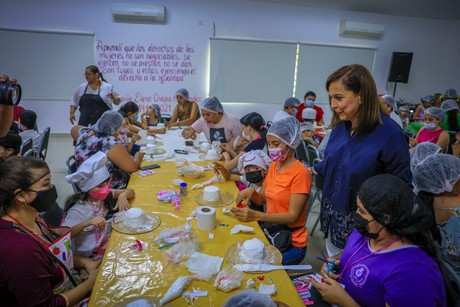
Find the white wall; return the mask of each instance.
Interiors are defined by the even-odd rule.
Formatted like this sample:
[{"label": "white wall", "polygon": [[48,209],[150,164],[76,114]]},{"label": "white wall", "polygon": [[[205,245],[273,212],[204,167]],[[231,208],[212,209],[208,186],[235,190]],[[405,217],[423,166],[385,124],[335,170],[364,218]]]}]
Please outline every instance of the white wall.
[{"label": "white wall", "polygon": [[[147,45],[191,46],[194,52],[190,55],[195,74],[186,76],[183,82],[124,82],[118,80],[118,74],[106,74],[108,81],[113,84],[123,97],[136,99],[137,92],[148,100],[173,100],[169,102],[161,102],[163,108],[174,107],[173,97],[176,89],[186,87],[192,96],[199,100],[207,96],[209,83],[208,76],[209,36],[229,37],[353,46],[373,47],[378,50],[373,74],[379,89],[385,89],[392,95],[393,85],[386,82],[392,51],[415,52],[408,84],[398,84],[396,97],[418,102],[420,97],[452,87],[460,90],[458,74],[460,63],[458,55],[460,48],[460,21],[446,21],[398,17],[385,15],[328,10],[301,6],[240,0],[196,0],[154,1],[138,0],[133,3],[146,3],[165,4],[167,12],[167,23],[162,25],[114,23],[111,14],[111,0],[101,0],[59,1],[44,0],[40,1],[25,0],[20,1],[2,1],[2,16],[0,20],[0,27],[27,29],[94,32],[97,40],[109,45]],[[34,110],[39,114],[39,127],[51,126],[53,132],[67,133],[71,127],[68,117],[68,101],[40,101],[32,100],[21,102],[25,107]],[[385,36],[379,41],[342,38],[338,36],[339,23],[341,19],[385,24]],[[271,105],[256,108],[252,105],[225,105],[228,111],[240,116],[250,111],[259,111],[268,119],[280,108],[282,100],[279,105]],[[46,84],[46,74],[53,74],[53,66],[43,73],[43,85],[53,90],[53,84]],[[1,62],[8,59],[0,59],[0,72],[4,73],[1,68]],[[309,90],[308,85],[297,85]],[[83,68],[75,74],[83,74]],[[95,50],[98,60],[100,54]],[[325,89],[311,89],[319,91]],[[327,104],[322,107],[328,109]]]}]

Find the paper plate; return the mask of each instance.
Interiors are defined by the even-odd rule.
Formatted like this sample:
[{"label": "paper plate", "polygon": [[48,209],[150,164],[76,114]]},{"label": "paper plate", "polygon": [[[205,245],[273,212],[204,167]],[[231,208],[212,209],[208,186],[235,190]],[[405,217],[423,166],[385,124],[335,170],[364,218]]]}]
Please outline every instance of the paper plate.
[{"label": "paper plate", "polygon": [[280,251],[275,247],[271,245],[264,244],[264,252],[261,260],[256,259],[254,263],[250,263],[240,258],[240,253],[244,242],[238,242],[230,247],[227,251],[224,258],[229,264],[267,264],[280,265],[282,262],[282,255]]},{"label": "paper plate", "polygon": [[154,214],[149,212],[145,212],[148,222],[147,224],[140,227],[133,228],[128,226],[124,223],[124,217],[123,212],[119,212],[114,215],[114,221],[112,224],[112,228],[118,232],[126,234],[139,234],[149,232],[154,230],[160,226],[161,222],[160,217]]},{"label": "paper plate", "polygon": [[199,158],[204,161],[210,161],[214,162],[215,161],[219,161],[219,158],[215,159],[207,159],[206,156],[208,155],[204,154],[200,154],[202,155],[199,155]]},{"label": "paper plate", "polygon": [[161,155],[166,153],[166,150],[161,148],[154,148],[150,150],[145,149],[147,150],[143,151],[145,152],[145,155]]},{"label": "paper plate", "polygon": [[153,306],[160,306],[160,299],[156,297],[144,296],[140,296],[138,297],[128,298],[118,303],[116,303],[112,306],[117,307],[126,307],[127,304],[132,303],[138,300],[145,300]]},{"label": "paper plate", "polygon": [[211,202],[203,199],[203,192],[201,192],[195,197],[195,201],[199,204],[204,206],[221,207],[226,206],[232,203],[233,202],[235,197],[231,194],[227,192],[220,192],[220,196],[219,200]]}]

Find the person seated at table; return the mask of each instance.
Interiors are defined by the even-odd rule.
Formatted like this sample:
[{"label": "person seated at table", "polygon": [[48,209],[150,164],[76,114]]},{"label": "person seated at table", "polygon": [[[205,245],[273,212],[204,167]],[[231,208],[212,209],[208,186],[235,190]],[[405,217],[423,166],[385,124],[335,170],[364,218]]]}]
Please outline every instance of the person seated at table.
[{"label": "person seated at table", "polygon": [[296,116],[298,112],[298,108],[300,104],[300,101],[295,97],[288,97],[285,101],[283,105],[283,109],[278,111],[274,116],[271,122],[275,122],[286,118],[291,116],[295,117]]},{"label": "person seated at table", "polygon": [[382,174],[367,179],[360,187],[357,199],[357,209],[354,215],[355,229],[350,236],[340,257],[335,263],[339,270],[338,275],[326,271],[326,265],[323,265],[322,273],[324,277],[324,283],[312,282],[313,286],[319,291],[326,302],[343,306],[446,306],[446,293],[443,277],[440,270],[437,248],[431,236],[430,229],[434,218],[430,209],[412,191],[405,182],[396,176],[388,174]]},{"label": "person seated at table", "polygon": [[400,106],[398,110],[399,114],[398,115],[400,118],[403,125],[403,128],[405,128],[409,125],[410,121],[410,111],[409,107],[405,106]]},{"label": "person seated at table", "polygon": [[242,191],[237,195],[235,203],[246,205],[251,201],[257,204],[266,203],[266,212],[261,212],[247,208],[236,207],[232,209],[237,219],[243,222],[254,221],[285,225],[292,229],[291,238],[291,247],[282,253],[283,259],[282,264],[298,264],[304,259],[307,249],[307,243],[308,231],[306,227],[306,213],[308,200],[312,184],[311,175],[306,167],[294,157],[294,153],[301,140],[299,122],[294,116],[276,122],[268,129],[267,136],[270,157],[273,161],[269,168],[262,188],[258,191],[251,187]]},{"label": "person seated at table", "polygon": [[397,108],[397,104],[393,96],[389,95],[384,95],[380,97],[381,104],[382,102],[382,107],[386,114],[392,119],[402,128],[403,128],[403,124],[401,118],[394,112]]},{"label": "person seated at table", "polygon": [[200,118],[199,108],[197,103],[189,100],[189,93],[185,88],[181,88],[176,91],[177,104],[173,111],[172,117],[169,121],[165,120],[165,123],[169,129],[170,128],[176,126],[176,127],[183,126],[190,126]]},{"label": "person seated at table", "polygon": [[107,155],[108,159],[107,167],[111,175],[110,184],[113,189],[122,189],[126,187],[130,177],[130,173],[137,171],[143,159],[144,153],[138,151],[132,158],[127,152],[125,148],[117,141],[117,136],[124,120],[121,114],[116,111],[110,110],[103,113],[100,119],[91,128],[75,125],[71,130],[71,135],[76,142],[75,151],[75,159],[77,166],[81,165],[87,159],[99,151],[103,152]]},{"label": "person seated at table", "polygon": [[22,143],[21,138],[17,131],[11,130],[3,137],[0,137],[0,157],[6,159],[10,158],[19,154]]},{"label": "person seated at table", "polygon": [[149,105],[146,111],[146,112],[141,115],[142,128],[144,129],[148,129],[150,125],[151,126],[155,126],[159,123],[161,122],[161,110],[159,105],[157,104],[153,104]]},{"label": "person seated at table", "polygon": [[445,120],[439,125],[444,129],[450,131],[456,131],[460,129],[460,110],[459,106],[456,101],[452,100],[445,100],[441,105],[441,109],[444,110],[446,117],[445,115]]},{"label": "person seated at table", "polygon": [[[238,162],[238,166],[239,174],[232,173],[221,164],[217,162],[213,164],[214,169],[218,170],[226,180],[230,180],[235,182],[239,182],[243,184],[244,189],[251,187],[257,192],[261,189],[264,179],[265,178],[269,167],[272,161],[270,157],[262,150],[252,150],[239,157]],[[251,202],[249,206],[252,209],[262,211],[264,203],[255,205]]]},{"label": "person seated at table", "polygon": [[412,120],[415,121],[422,123],[424,122],[424,118],[425,110],[433,106],[434,106],[434,97],[431,95],[427,95],[421,98],[421,103],[419,104],[414,112]]},{"label": "person seated at table", "polygon": [[437,154],[443,151],[442,150],[437,144],[434,144],[430,142],[425,142],[418,145],[412,150],[410,154],[411,158],[410,162],[411,164],[411,169],[412,173],[416,166],[423,162],[426,158],[434,154]]},{"label": "person seated at table", "polygon": [[227,143],[234,137],[240,135],[241,128],[239,120],[235,116],[228,113],[224,113],[224,109],[217,97],[208,97],[203,102],[201,109],[202,116],[189,127],[185,128],[182,132],[182,137],[187,138],[196,139],[198,133],[203,132],[207,140],[211,143],[214,141],[218,141],[222,143]]},{"label": "person seated at table", "polygon": [[229,297],[226,301],[223,307],[288,307],[288,305],[278,301],[272,301],[271,298],[264,294],[251,290],[243,290]]},{"label": "person seated at table", "polygon": [[303,143],[304,141],[306,145],[312,145],[317,148],[318,148],[321,142],[321,141],[315,134],[315,128],[313,124],[309,122],[305,122],[300,124],[301,136]]},{"label": "person seated at table", "polygon": [[235,152],[232,147],[229,143],[225,143],[220,145],[221,149],[228,153],[230,157],[230,160],[225,160],[225,166],[227,170],[231,171],[238,164],[238,160],[243,154],[252,150],[263,149],[266,147],[266,136],[267,130],[265,121],[260,114],[255,112],[250,112],[252,113],[247,114],[240,119],[240,122],[242,126],[242,132],[241,136],[250,142],[240,153]]},{"label": "person seated at table", "polygon": [[440,146],[445,153],[450,140],[450,136],[445,130],[440,127],[440,123],[444,120],[445,115],[443,109],[435,107],[430,107],[424,111],[424,126],[418,132],[417,136],[414,138],[409,138],[409,143],[411,147],[415,147],[418,144],[424,142],[429,142],[434,143]]},{"label": "person seated at table", "polygon": [[455,141],[452,143],[451,148],[452,155],[457,156],[455,157],[460,157],[460,129],[458,130],[457,131],[455,137]]},{"label": "person seated at table", "polygon": [[422,200],[428,205],[433,207],[437,224],[441,225],[447,221],[452,215],[452,213],[460,204],[460,158],[447,154],[436,154],[428,157],[422,162],[416,166],[413,172],[413,181],[414,189]]},{"label": "person seated at table", "polygon": [[33,145],[33,149],[36,156],[38,157],[39,153],[40,153],[41,137],[40,133],[35,129],[37,116],[35,112],[30,110],[25,110],[21,115],[19,121],[21,131],[19,135],[21,136],[22,142],[23,144],[30,139],[32,139]]},{"label": "person seated at table", "polygon": [[101,260],[104,254],[110,234],[105,227],[106,225],[106,218],[109,212],[126,210],[130,208],[128,200],[134,196],[134,190],[130,189],[116,189],[112,190],[109,183],[110,174],[107,169],[107,157],[103,152],[98,152],[80,165],[76,172],[65,177],[66,181],[70,183],[76,183],[81,191],[69,196],[66,201],[65,208],[65,219],[61,225],[71,227],[71,235],[73,239],[73,250],[76,255],[84,257],[88,257],[95,260]]},{"label": "person seated at table", "polygon": [[142,124],[139,120],[139,107],[135,102],[129,101],[121,106],[119,110],[123,112],[127,115],[129,122],[129,136],[139,133],[140,129],[146,129],[148,134],[154,136],[155,133],[164,134],[167,130],[164,128],[149,128]]},{"label": "person seated at table", "polygon": [[[1,210],[0,227],[0,294],[2,306],[74,306],[91,292],[97,276],[99,263],[83,257],[73,256],[70,246],[70,229],[66,227],[50,228],[38,213],[43,212],[53,205],[57,197],[56,189],[52,182],[49,168],[45,161],[32,157],[13,157],[4,162],[0,167],[0,206]],[[85,268],[89,274],[86,280],[77,285],[72,276],[67,275],[63,267],[70,272],[77,268]]]},{"label": "person seated at table", "polygon": [[[135,153],[139,151],[140,147],[139,145],[136,145],[136,142],[141,139],[140,135],[136,133],[130,133],[129,128],[130,125],[128,116],[122,111],[117,111],[123,116],[124,122],[122,126],[119,131],[117,139],[127,151],[130,155],[134,155]],[[131,140],[129,140],[129,136],[131,136]]]}]

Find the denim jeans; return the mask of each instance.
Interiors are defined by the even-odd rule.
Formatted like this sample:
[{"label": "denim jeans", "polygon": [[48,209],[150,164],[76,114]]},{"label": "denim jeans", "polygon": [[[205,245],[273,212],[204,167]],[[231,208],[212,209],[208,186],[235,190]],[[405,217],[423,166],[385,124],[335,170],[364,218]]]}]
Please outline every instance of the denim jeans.
[{"label": "denim jeans", "polygon": [[305,256],[307,251],[307,247],[301,248],[293,246],[291,248],[282,254],[283,259],[282,262],[283,265],[292,265],[299,264],[303,260]]}]

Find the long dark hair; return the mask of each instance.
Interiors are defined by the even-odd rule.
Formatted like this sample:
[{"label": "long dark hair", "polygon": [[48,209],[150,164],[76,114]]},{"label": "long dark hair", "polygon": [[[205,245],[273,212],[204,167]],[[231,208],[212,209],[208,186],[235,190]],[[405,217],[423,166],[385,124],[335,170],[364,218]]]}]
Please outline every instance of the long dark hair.
[{"label": "long dark hair", "polygon": [[45,169],[49,171],[49,168],[45,161],[32,157],[11,157],[2,163],[0,167],[0,213],[2,217],[14,203],[14,194],[16,190],[23,190],[28,188],[35,182],[36,178],[34,178],[33,170],[40,169]]},{"label": "long dark hair", "polygon": [[240,123],[243,125],[247,126],[248,125],[255,130],[259,132],[260,132],[261,136],[264,140],[266,140],[267,130],[266,123],[262,116],[259,113],[253,112],[247,114],[240,119]]},{"label": "long dark hair", "polygon": [[[340,80],[345,89],[351,91],[355,94],[360,96],[361,100],[361,104],[358,111],[358,127],[356,127],[356,132],[366,134],[374,130],[378,123],[382,123],[381,116],[383,109],[379,101],[377,90],[374,80],[370,72],[363,65],[357,64],[343,66],[334,72],[327,78],[326,85],[326,89],[329,93],[330,84],[334,82]],[[342,123],[338,115],[332,110],[333,112],[332,120],[330,128],[336,127]],[[329,103],[331,103],[331,98],[329,98]]]},{"label": "long dark hair", "polygon": [[99,78],[103,81],[107,83],[107,82],[104,78],[102,72],[100,72],[99,68],[97,66],[93,65],[90,65],[85,68],[89,70],[93,73],[97,73],[99,74]]},{"label": "long dark hair", "polygon": [[456,109],[452,109],[454,110],[447,111],[446,113],[448,128],[449,131],[458,131],[460,127],[459,127],[457,119],[457,115],[459,111]]}]

